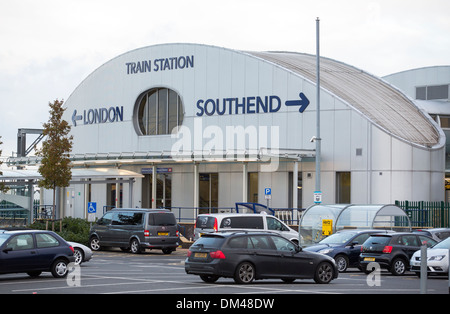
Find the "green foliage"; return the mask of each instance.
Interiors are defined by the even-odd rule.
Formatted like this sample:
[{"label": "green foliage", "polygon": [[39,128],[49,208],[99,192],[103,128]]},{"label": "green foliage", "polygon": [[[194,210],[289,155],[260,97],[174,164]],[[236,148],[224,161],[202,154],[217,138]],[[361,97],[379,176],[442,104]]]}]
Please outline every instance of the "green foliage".
[{"label": "green foliage", "polygon": [[44,128],[43,134],[46,138],[43,143],[41,150],[36,153],[42,157],[41,164],[39,171],[44,179],[39,181],[39,186],[49,189],[53,189],[56,187],[68,187],[71,179],[71,169],[69,155],[72,148],[72,136],[67,137],[71,128],[67,121],[63,120],[62,116],[65,110],[62,106],[64,101],[55,100],[55,103],[49,103],[50,109],[50,118],[49,122],[43,124]]},{"label": "green foliage", "polygon": [[49,122],[43,124],[44,128],[43,133],[45,137],[42,147],[37,153],[38,156],[42,157],[41,164],[38,170],[44,179],[39,180],[39,186],[48,189],[53,189],[53,208],[55,208],[55,191],[56,187],[65,187],[69,186],[72,177],[71,168],[71,162],[69,158],[73,143],[72,136],[68,137],[71,128],[67,121],[62,119],[65,108],[62,107],[63,101],[56,100],[52,103],[49,103],[50,108],[50,117]]},{"label": "green foliage", "polygon": [[[62,219],[62,230],[60,233],[60,225],[61,221],[55,221],[54,227],[54,231],[57,233],[67,241],[77,242],[88,246],[89,239],[89,235],[90,225],[85,219],[78,218],[66,217]],[[46,221],[37,221],[28,227],[40,230],[46,230]],[[52,230],[52,223],[50,220],[48,223],[48,230]]]}]

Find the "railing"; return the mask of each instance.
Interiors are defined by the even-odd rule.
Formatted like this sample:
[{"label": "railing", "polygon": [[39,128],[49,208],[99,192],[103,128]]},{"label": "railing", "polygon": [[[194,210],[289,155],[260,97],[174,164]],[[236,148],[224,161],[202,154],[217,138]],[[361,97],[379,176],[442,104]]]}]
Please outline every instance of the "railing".
[{"label": "railing", "polygon": [[446,228],[450,227],[450,203],[446,202],[437,202],[415,201],[396,201],[395,204],[403,209],[408,215],[411,221],[412,228]]}]

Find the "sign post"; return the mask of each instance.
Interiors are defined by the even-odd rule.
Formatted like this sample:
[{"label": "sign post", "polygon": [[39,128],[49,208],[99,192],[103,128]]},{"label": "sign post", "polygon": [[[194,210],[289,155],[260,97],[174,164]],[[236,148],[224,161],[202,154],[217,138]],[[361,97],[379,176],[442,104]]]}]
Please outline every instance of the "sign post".
[{"label": "sign post", "polygon": [[267,208],[269,208],[269,202],[271,199],[271,188],[265,188],[265,198],[267,201]]}]

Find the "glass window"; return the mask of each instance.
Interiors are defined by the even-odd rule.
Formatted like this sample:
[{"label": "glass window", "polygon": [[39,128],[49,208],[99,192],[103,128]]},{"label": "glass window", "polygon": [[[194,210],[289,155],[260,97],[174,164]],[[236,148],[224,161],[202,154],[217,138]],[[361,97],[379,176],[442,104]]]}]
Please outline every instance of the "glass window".
[{"label": "glass window", "polygon": [[236,237],[229,240],[228,246],[231,248],[238,248],[242,249],[253,248],[253,246],[249,238],[249,237],[244,236],[242,237]]},{"label": "glass window", "polygon": [[142,94],[141,94],[136,103],[135,110],[135,124],[137,127],[137,132],[141,135],[148,135],[171,134],[172,130],[182,124],[184,115],[183,108],[180,96],[175,91],[165,88],[154,88]]},{"label": "glass window", "polygon": [[273,243],[270,239],[269,236],[251,236],[250,238],[254,248],[257,249],[274,250]]},{"label": "glass window", "polygon": [[236,216],[238,217],[228,217],[223,219],[221,223],[221,228],[232,228],[253,229],[263,229],[263,222],[262,217],[240,217]]},{"label": "glass window", "polygon": [[419,236],[420,245],[426,245],[428,247],[434,246],[437,242],[438,241],[435,241],[427,237],[419,235],[418,238]]},{"label": "glass window", "polygon": [[12,249],[13,251],[31,249],[34,247],[34,242],[33,238],[31,234],[22,234],[12,237],[11,240],[6,244],[6,249]]},{"label": "glass window", "polygon": [[142,223],[142,213],[120,212],[122,213],[118,213],[118,224],[123,225],[138,225]]},{"label": "glass window", "polygon": [[106,214],[100,219],[99,220],[97,223],[99,225],[110,225],[112,221],[113,217],[113,214],[115,213],[108,213]]},{"label": "glass window", "polygon": [[288,231],[287,227],[280,221],[272,217],[267,217],[267,226],[269,230],[284,231]]},{"label": "glass window", "polygon": [[336,203],[339,204],[347,204],[351,203],[351,173],[349,172],[336,172]]},{"label": "glass window", "polygon": [[295,245],[291,242],[286,239],[279,237],[274,236],[272,237],[271,237],[274,243],[277,250],[280,251],[289,251],[294,252],[296,249]]},{"label": "glass window", "polygon": [[37,247],[40,248],[54,247],[59,246],[59,241],[53,236],[49,234],[36,234],[36,239]]}]

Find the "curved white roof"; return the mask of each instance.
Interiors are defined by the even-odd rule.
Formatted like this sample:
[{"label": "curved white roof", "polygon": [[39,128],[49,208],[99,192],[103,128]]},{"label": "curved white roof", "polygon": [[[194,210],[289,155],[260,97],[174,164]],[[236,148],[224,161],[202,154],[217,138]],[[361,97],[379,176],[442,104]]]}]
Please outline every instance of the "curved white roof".
[{"label": "curved white roof", "polygon": [[[320,64],[320,70],[321,88],[325,89],[340,98],[375,124],[389,133],[409,142],[428,147],[432,147],[440,143],[440,133],[430,120],[414,103],[398,90],[381,79],[359,69],[331,59],[321,57]],[[316,82],[316,56],[312,55],[288,52],[246,52],[250,55],[263,59],[280,66],[304,77],[312,82]]]}]

